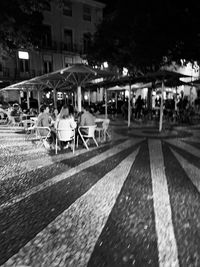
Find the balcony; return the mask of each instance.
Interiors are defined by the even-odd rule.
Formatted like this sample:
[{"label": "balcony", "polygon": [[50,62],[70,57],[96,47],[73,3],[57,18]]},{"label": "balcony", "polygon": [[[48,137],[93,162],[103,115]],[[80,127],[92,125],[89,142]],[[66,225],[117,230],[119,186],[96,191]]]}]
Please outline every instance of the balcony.
[{"label": "balcony", "polygon": [[31,69],[31,70],[24,72],[20,72],[20,70],[16,69],[15,70],[15,79],[20,80],[30,79],[36,77],[36,76],[40,76],[44,74],[44,72],[40,70]]},{"label": "balcony", "polygon": [[81,54],[82,53],[82,49],[81,45],[75,44],[70,45],[63,42],[61,42],[60,45],[62,52],[65,51],[63,52],[68,52]]},{"label": "balcony", "polygon": [[63,42],[53,41],[52,40],[51,44],[46,45],[42,45],[40,48],[40,50],[45,51],[50,51],[60,53],[64,52],[68,52],[76,54],[82,54],[83,50],[83,47],[81,45],[77,44],[68,44]]}]

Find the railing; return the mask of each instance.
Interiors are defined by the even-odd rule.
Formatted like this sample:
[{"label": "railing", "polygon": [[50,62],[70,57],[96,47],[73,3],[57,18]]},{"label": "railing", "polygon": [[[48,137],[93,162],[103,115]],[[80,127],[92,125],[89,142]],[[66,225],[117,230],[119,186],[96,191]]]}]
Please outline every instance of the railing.
[{"label": "railing", "polygon": [[15,78],[18,79],[28,79],[36,77],[36,76],[40,76],[44,74],[44,71],[40,70],[31,69],[28,71],[24,72],[20,72],[20,70],[16,69],[15,70]]},{"label": "railing", "polygon": [[62,42],[52,41],[51,45],[46,46],[42,45],[41,48],[41,50],[51,50],[59,52],[63,52],[63,51],[81,54],[83,51],[83,47],[81,45],[75,44],[68,44],[64,42]]}]

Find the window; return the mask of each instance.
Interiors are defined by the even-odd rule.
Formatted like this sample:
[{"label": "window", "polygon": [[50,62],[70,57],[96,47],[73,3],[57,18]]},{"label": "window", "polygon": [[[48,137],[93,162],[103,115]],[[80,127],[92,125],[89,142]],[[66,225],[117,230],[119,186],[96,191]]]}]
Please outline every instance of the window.
[{"label": "window", "polygon": [[72,14],[72,5],[71,1],[69,1],[65,0],[63,3],[63,15],[70,16],[71,18]]},{"label": "window", "polygon": [[48,73],[53,71],[52,56],[50,55],[44,55],[43,57],[43,61],[44,73]]},{"label": "window", "polygon": [[66,67],[67,67],[71,64],[73,63],[73,58],[71,57],[66,56],[64,59],[65,68]]},{"label": "window", "polygon": [[90,21],[91,21],[91,7],[87,5],[83,5],[83,20]]},{"label": "window", "polygon": [[0,72],[4,71],[3,70],[3,65],[1,61],[0,63]]},{"label": "window", "polygon": [[68,51],[72,51],[73,47],[73,37],[72,30],[68,29],[64,29],[64,49],[66,49]]},{"label": "window", "polygon": [[29,72],[29,53],[25,51],[18,51],[19,67],[20,72],[23,73]]},{"label": "window", "polygon": [[20,72],[25,73],[25,72],[29,72],[29,60],[27,59],[19,59],[19,66]]},{"label": "window", "polygon": [[83,36],[83,47],[84,53],[87,53],[88,51],[89,46],[90,48],[91,40],[91,34],[89,33],[84,33]]},{"label": "window", "polygon": [[45,25],[43,26],[42,41],[42,46],[45,47],[51,47],[52,43],[51,30],[51,26],[49,25]]}]

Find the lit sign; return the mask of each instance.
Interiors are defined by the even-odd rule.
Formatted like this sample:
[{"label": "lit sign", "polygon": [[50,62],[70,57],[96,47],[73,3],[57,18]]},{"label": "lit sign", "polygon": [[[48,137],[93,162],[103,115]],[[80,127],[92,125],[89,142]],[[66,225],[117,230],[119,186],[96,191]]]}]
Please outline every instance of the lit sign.
[{"label": "lit sign", "polygon": [[20,59],[24,59],[28,60],[29,58],[29,53],[24,51],[18,51],[18,56]]},{"label": "lit sign", "polygon": [[63,98],[63,93],[62,92],[58,92],[57,94],[57,98],[58,100],[62,100]]}]

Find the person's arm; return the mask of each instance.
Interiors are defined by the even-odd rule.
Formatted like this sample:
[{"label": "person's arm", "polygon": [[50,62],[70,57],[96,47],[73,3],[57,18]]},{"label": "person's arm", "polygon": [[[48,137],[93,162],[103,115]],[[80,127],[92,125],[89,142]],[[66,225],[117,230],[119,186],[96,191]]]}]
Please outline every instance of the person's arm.
[{"label": "person's arm", "polygon": [[42,117],[43,116],[39,115],[37,121],[36,122],[36,126],[42,126],[42,120],[41,122]]},{"label": "person's arm", "polygon": [[80,126],[84,126],[85,124],[85,118],[84,114],[82,114],[80,120]]},{"label": "person's arm", "polygon": [[70,124],[71,128],[74,129],[78,126],[77,125],[76,121],[72,118],[71,117]]}]

